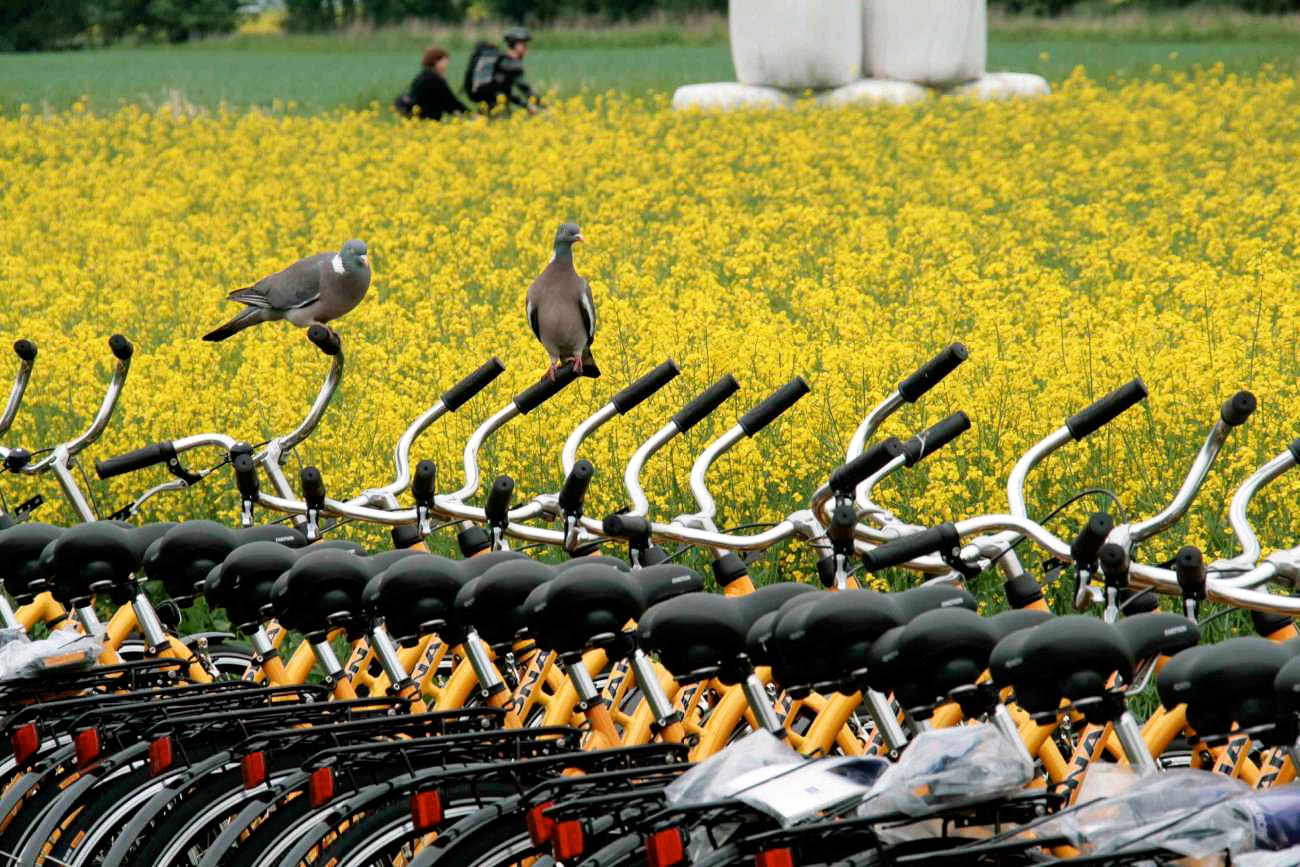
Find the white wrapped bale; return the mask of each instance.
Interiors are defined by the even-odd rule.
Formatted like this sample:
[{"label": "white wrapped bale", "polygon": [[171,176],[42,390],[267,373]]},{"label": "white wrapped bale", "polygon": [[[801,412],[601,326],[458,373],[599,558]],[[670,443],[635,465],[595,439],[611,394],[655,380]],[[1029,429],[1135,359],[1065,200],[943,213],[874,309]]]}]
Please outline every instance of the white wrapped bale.
[{"label": "white wrapped bale", "polygon": [[818,104],[830,106],[840,106],[864,104],[889,104],[902,105],[916,102],[925,98],[928,92],[923,86],[911,82],[874,79],[866,79],[828,91],[817,96]]},{"label": "white wrapped bale", "polygon": [[754,86],[732,82],[720,82],[688,85],[677,88],[673,96],[672,107],[678,110],[698,109],[703,110],[723,110],[773,108],[785,107],[793,101],[791,96],[780,90],[774,88]]},{"label": "white wrapped bale", "polygon": [[1051,93],[1050,84],[1042,77],[1034,74],[1001,72],[988,74],[980,78],[953,88],[951,93],[982,100],[1003,99],[1043,96]]},{"label": "white wrapped bale", "polygon": [[984,75],[987,55],[987,0],[863,0],[863,74],[875,78],[896,79],[936,86],[945,86],[976,79]]},{"label": "white wrapped bale", "polygon": [[791,91],[831,89],[862,78],[862,0],[729,0],[729,28],[732,57],[737,79],[744,84],[773,87]]}]

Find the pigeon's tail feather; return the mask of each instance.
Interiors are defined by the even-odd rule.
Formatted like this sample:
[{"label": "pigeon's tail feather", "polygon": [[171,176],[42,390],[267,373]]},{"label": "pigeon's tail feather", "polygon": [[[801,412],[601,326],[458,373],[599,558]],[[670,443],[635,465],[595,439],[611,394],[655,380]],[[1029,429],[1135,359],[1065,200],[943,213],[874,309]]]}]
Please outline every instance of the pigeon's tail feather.
[{"label": "pigeon's tail feather", "polygon": [[584,352],[582,358],[582,368],[581,375],[585,377],[594,378],[599,378],[601,373],[591,353],[590,348],[587,348]]},{"label": "pigeon's tail feather", "polygon": [[259,309],[250,307],[242,311],[225,324],[203,336],[203,341],[218,342],[230,337],[246,328],[264,321]]}]

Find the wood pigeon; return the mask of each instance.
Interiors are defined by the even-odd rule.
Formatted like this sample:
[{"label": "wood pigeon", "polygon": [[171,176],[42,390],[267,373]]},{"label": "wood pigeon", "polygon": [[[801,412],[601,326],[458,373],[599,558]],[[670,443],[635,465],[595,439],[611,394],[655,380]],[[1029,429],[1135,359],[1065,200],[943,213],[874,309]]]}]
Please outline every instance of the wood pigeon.
[{"label": "wood pigeon", "polygon": [[573,263],[572,247],[575,242],[584,240],[579,227],[572,222],[559,226],[554,242],[555,256],[528,289],[526,304],[527,315],[532,331],[545,348],[552,361],[545,374],[553,380],[558,365],[565,361],[571,362],[575,371],[584,376],[595,378],[601,374],[590,352],[590,344],[597,328],[593,297],[588,282],[576,272]]},{"label": "wood pigeon", "polygon": [[243,303],[248,306],[227,323],[205,335],[204,341],[221,341],[252,325],[282,319],[300,327],[326,323],[347,313],[359,304],[366,294],[371,278],[366,243],[360,240],[348,240],[338,253],[320,253],[303,259],[283,270],[262,279],[253,285],[230,293],[226,300]]}]

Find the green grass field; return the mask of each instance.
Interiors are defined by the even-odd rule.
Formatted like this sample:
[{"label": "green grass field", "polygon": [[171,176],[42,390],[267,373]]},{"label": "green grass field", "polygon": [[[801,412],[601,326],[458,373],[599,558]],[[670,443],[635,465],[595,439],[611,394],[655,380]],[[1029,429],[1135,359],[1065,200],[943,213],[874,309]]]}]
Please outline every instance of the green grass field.
[{"label": "green grass field", "polygon": [[[419,52],[430,39],[426,33],[402,32],[314,37],[240,37],[175,47],[148,47],[0,56],[0,112],[15,113],[25,104],[35,111],[62,109],[85,96],[96,110],[108,110],[125,101],[153,107],[178,96],[198,107],[275,107],[308,112],[389,102],[417,71]],[[1300,70],[1300,33],[1286,26],[1260,26],[1250,30],[1172,33],[1155,30],[1104,32],[1016,27],[995,29],[989,43],[989,68],[1035,72],[1057,83],[1081,64],[1095,80],[1147,77],[1222,62],[1229,71],[1251,73],[1271,64],[1284,74]],[[564,95],[582,91],[669,92],[681,84],[734,79],[725,33],[718,28],[678,34],[668,31],[575,35],[538,38],[528,62],[533,82]],[[457,33],[453,38],[453,78],[460,79],[468,52],[468,41]]]}]

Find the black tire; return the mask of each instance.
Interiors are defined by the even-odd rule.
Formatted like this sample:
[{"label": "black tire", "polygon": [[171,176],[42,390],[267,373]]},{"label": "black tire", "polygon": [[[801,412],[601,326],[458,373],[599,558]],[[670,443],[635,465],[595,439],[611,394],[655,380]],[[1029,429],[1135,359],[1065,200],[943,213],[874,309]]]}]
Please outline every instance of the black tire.
[{"label": "black tire", "polygon": [[85,835],[92,830],[102,817],[148,782],[147,776],[142,782],[138,772],[129,772],[120,777],[108,780],[90,790],[85,797],[85,803],[70,821],[62,827],[59,836],[50,847],[47,858],[51,864],[95,863],[94,859],[95,853],[102,854],[106,852],[116,837],[116,833],[109,833],[93,845],[89,861],[84,861],[87,857]]},{"label": "black tire", "polygon": [[525,814],[521,811],[513,810],[501,813],[479,824],[471,831],[455,838],[452,843],[438,850],[437,855],[430,863],[455,865],[459,867],[488,867],[515,864],[526,858],[548,854],[549,850],[534,845],[528,833]]},{"label": "black tire", "polygon": [[[187,785],[167,809],[152,821],[145,832],[138,837],[125,862],[129,864],[148,864],[154,867],[193,867],[202,853],[220,832],[222,823],[238,813],[246,799],[236,797],[244,791],[239,771],[223,771]],[[212,805],[237,798],[236,805],[200,822],[200,818]],[[163,857],[179,840],[184,848],[176,857]]]}]

